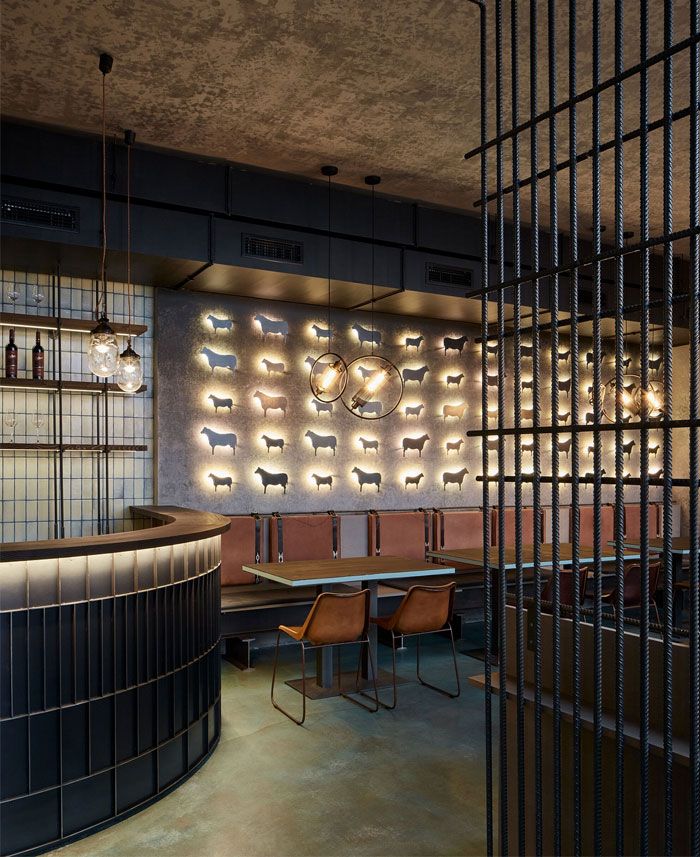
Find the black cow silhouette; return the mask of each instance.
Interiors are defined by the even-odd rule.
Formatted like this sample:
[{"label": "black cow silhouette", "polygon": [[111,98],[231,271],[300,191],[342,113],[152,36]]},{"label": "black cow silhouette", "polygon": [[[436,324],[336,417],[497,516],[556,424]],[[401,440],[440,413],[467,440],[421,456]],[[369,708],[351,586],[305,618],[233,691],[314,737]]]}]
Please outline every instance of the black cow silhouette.
[{"label": "black cow silhouette", "polygon": [[465,441],[461,438],[456,441],[446,441],[446,449],[448,455],[450,451],[459,452],[461,446]]},{"label": "black cow silhouette", "polygon": [[264,366],[269,376],[271,373],[284,374],[285,370],[285,364],[282,362],[274,362],[264,358],[261,362]]},{"label": "black cow silhouette", "polygon": [[418,369],[403,368],[402,372],[402,376],[405,383],[414,381],[422,385],[425,376],[429,371],[428,365],[423,366]]},{"label": "black cow silhouette", "polygon": [[235,355],[228,355],[220,354],[204,346],[199,353],[206,355],[209,366],[213,375],[215,368],[222,368],[234,372],[237,366],[237,359]]},{"label": "black cow silhouette", "polygon": [[409,416],[415,416],[417,419],[425,406],[423,403],[413,406],[406,405],[404,409],[406,418],[407,420]]},{"label": "black cow silhouette", "polygon": [[621,422],[624,423],[628,423],[630,422],[632,418],[632,414],[631,413],[626,416],[621,417]]},{"label": "black cow silhouette", "polygon": [[420,349],[421,345],[424,340],[424,335],[420,335],[416,337],[405,337],[405,347],[406,351],[409,347],[415,347],[417,350]]},{"label": "black cow silhouette", "polygon": [[660,468],[654,471],[650,471],[648,475],[652,478],[661,478],[663,475],[663,468]]},{"label": "black cow silhouette", "polygon": [[632,357],[628,357],[624,359],[623,360],[621,365],[626,369],[628,369],[632,361]]},{"label": "black cow silhouette", "polygon": [[531,358],[533,355],[533,347],[531,346],[521,345],[521,357],[526,357]]},{"label": "black cow silhouette", "polygon": [[487,375],[487,386],[492,387],[498,387],[500,382],[498,375]]},{"label": "black cow silhouette", "polygon": [[271,473],[259,467],[254,471],[255,474],[260,476],[265,494],[269,486],[279,486],[283,487],[283,493],[286,493],[288,482],[288,473]]},{"label": "black cow silhouette", "polygon": [[286,410],[288,406],[288,401],[286,397],[282,396],[270,396],[259,391],[254,392],[254,398],[257,398],[263,411],[265,417],[268,410],[282,410],[284,415],[286,416]]},{"label": "black cow silhouette", "polygon": [[561,422],[566,423],[571,415],[571,414],[572,413],[569,412],[562,414],[561,413],[557,414],[557,422]]},{"label": "black cow silhouette", "polygon": [[331,491],[332,490],[333,476],[331,475],[323,476],[313,473],[312,476],[315,481],[317,486],[317,490],[320,491],[320,485],[327,485]]},{"label": "black cow silhouette", "polygon": [[424,477],[424,473],[420,473],[412,477],[409,475],[405,476],[405,489],[407,489],[409,485],[415,485],[417,490],[419,485],[420,480]]},{"label": "black cow silhouette", "polygon": [[464,378],[464,373],[461,373],[457,375],[448,375],[446,378],[446,385],[448,386],[453,384],[459,387],[463,378]]},{"label": "black cow silhouette", "polygon": [[659,450],[660,446],[658,443],[657,445],[648,447],[649,454],[656,456]]},{"label": "black cow silhouette", "polygon": [[495,343],[491,344],[487,344],[486,349],[488,354],[492,354],[494,355],[498,353],[498,347],[499,349],[498,343]]},{"label": "black cow silhouette", "polygon": [[571,353],[571,352],[570,348],[569,350],[562,352],[558,352],[558,360],[568,361]]},{"label": "black cow silhouette", "polygon": [[334,435],[323,436],[309,430],[305,433],[305,437],[309,439],[314,450],[314,455],[316,456],[319,448],[331,448],[335,457],[338,438]]},{"label": "black cow silhouette", "polygon": [[364,471],[357,467],[353,467],[352,473],[356,474],[361,493],[364,485],[376,485],[378,493],[379,492],[382,478],[379,472],[370,473]]},{"label": "black cow silhouette", "polygon": [[358,366],[357,369],[364,381],[373,374],[376,370],[366,368],[362,366]]},{"label": "black cow silhouette", "polygon": [[232,476],[218,476],[212,473],[207,476],[212,480],[215,492],[217,491],[218,487],[228,487],[229,491],[233,490],[232,489]]},{"label": "black cow silhouette", "polygon": [[594,361],[594,356],[593,352],[587,352],[586,355],[586,366],[589,367]]},{"label": "black cow silhouette", "polygon": [[558,443],[558,450],[565,453],[568,459],[571,447],[572,441],[573,439],[569,438],[566,440],[560,440],[556,443]]},{"label": "black cow silhouette", "polygon": [[283,453],[285,442],[283,438],[273,438],[264,434],[260,437],[265,441],[267,448],[268,455],[271,448],[279,448],[282,453]]},{"label": "black cow silhouette", "polygon": [[660,354],[658,358],[648,360],[648,365],[649,369],[657,373],[659,372],[662,364],[663,356]]},{"label": "black cow silhouette", "polygon": [[587,454],[589,458],[592,454],[594,454],[595,448],[595,446],[591,445],[590,444],[587,448]]},{"label": "black cow silhouette", "polygon": [[[650,416],[647,418],[647,422],[652,423],[658,424],[662,423],[664,419],[664,413],[660,413],[654,416]],[[629,421],[629,418],[626,420]]]},{"label": "black cow silhouette", "polygon": [[285,341],[289,331],[288,322],[281,320],[273,320],[261,314],[256,314],[253,319],[260,324],[263,337],[263,339],[266,339],[267,335],[279,335],[285,338]]},{"label": "black cow silhouette", "polygon": [[211,447],[213,456],[214,454],[216,446],[226,446],[230,447],[235,455],[237,443],[237,437],[235,433],[219,433],[210,429],[205,427],[201,431],[200,433],[206,436]]},{"label": "black cow silhouette", "polygon": [[558,390],[561,392],[565,392],[568,398],[570,396],[571,384],[571,378],[564,381],[558,381]]},{"label": "black cow silhouette", "polygon": [[419,453],[419,457],[422,457],[422,451],[426,442],[430,439],[428,434],[423,434],[421,437],[417,438],[404,437],[402,441],[403,451],[403,457],[405,457],[408,450],[417,450]]},{"label": "black cow silhouette", "polygon": [[444,337],[443,342],[444,354],[446,354],[448,350],[453,350],[457,351],[461,354],[465,345],[468,341],[468,337],[464,335],[460,337]]},{"label": "black cow silhouette", "polygon": [[524,442],[521,444],[521,448],[524,452],[528,452],[532,454],[534,450],[534,440],[529,442]]},{"label": "black cow silhouette", "polygon": [[[584,478],[589,479],[593,479],[595,478],[595,474],[593,471],[589,471],[584,474]],[[599,472],[601,477],[605,475],[606,475],[606,471],[607,470],[603,469]]]},{"label": "black cow silhouette", "polygon": [[376,439],[369,440],[362,437],[358,438],[362,444],[364,454],[366,454],[369,449],[373,449],[378,455],[379,445],[379,441]]},{"label": "black cow silhouette", "polygon": [[593,424],[595,420],[595,414],[592,412],[587,412],[585,416],[585,423],[588,424]]},{"label": "black cow silhouette", "polygon": [[313,398],[312,403],[316,410],[317,416],[325,412],[332,414],[333,410],[333,402],[324,402],[314,399]]},{"label": "black cow silhouette", "polygon": [[357,408],[357,412],[363,415],[366,414],[372,414],[381,415],[382,409],[382,403],[379,401],[369,401]]},{"label": "black cow silhouette", "polygon": [[636,443],[633,439],[628,442],[622,444],[623,453],[628,455],[628,460],[631,459],[632,450]]},{"label": "black cow silhouette", "polygon": [[533,381],[532,379],[528,381],[523,381],[521,382],[521,386],[523,390],[528,389],[532,390],[533,388]]},{"label": "black cow silhouette", "polygon": [[313,324],[312,329],[314,332],[318,342],[321,338],[330,339],[331,337],[331,328],[322,328],[317,324]]},{"label": "black cow silhouette", "polygon": [[207,397],[211,400],[217,414],[219,408],[228,408],[229,412],[232,412],[233,402],[232,398],[221,398],[211,394]]},{"label": "black cow silhouette", "polygon": [[210,322],[214,330],[217,334],[219,330],[231,331],[233,326],[233,321],[228,319],[220,319],[211,314],[206,317]]},{"label": "black cow silhouette", "polygon": [[467,407],[467,403],[462,403],[458,405],[444,405],[442,409],[443,420],[445,420],[449,417],[454,417],[458,419],[462,418]]},{"label": "black cow silhouette", "polygon": [[357,333],[358,339],[361,346],[367,343],[378,345],[381,345],[381,338],[382,336],[380,331],[368,329],[357,323],[352,325],[352,329]]},{"label": "black cow silhouette", "polygon": [[316,358],[309,356],[308,355],[305,359],[304,363],[310,367],[310,368],[313,367],[316,361]]},{"label": "black cow silhouette", "polygon": [[468,469],[465,467],[460,470],[455,472],[445,472],[442,474],[443,488],[445,491],[448,484],[458,484],[460,492],[462,489],[462,485],[465,475],[469,473]]},{"label": "black cow silhouette", "polygon": [[499,449],[499,438],[487,439],[487,449],[491,451]]}]

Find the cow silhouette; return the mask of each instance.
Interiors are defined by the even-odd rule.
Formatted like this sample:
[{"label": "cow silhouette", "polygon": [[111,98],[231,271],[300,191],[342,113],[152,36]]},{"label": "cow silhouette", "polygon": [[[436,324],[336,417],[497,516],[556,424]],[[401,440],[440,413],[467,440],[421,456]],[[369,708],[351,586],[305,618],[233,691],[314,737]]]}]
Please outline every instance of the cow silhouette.
[{"label": "cow silhouette", "polygon": [[289,333],[288,322],[281,320],[273,320],[261,314],[256,314],[253,319],[260,324],[264,341],[268,335],[278,335],[286,338]]},{"label": "cow silhouette", "polygon": [[415,485],[416,489],[418,489],[419,483],[424,476],[423,472],[418,474],[414,476],[409,475],[405,476],[405,489],[407,489],[409,485]]},{"label": "cow silhouette", "polygon": [[531,442],[524,442],[521,444],[521,448],[524,452],[528,452],[532,454],[534,450],[534,441],[529,441]]},{"label": "cow silhouette", "polygon": [[321,338],[330,339],[332,333],[331,328],[321,328],[318,324],[313,324],[312,329],[314,332],[318,342]]},{"label": "cow silhouette", "polygon": [[487,344],[486,349],[487,353],[490,354],[494,355],[498,353],[498,349],[499,347],[497,343],[493,343],[495,344]]},{"label": "cow silhouette", "polygon": [[558,352],[558,360],[564,361],[568,361],[572,350],[568,350],[563,352]]},{"label": "cow silhouette", "polygon": [[226,446],[230,447],[235,455],[237,444],[237,437],[235,433],[220,433],[205,427],[199,433],[206,436],[211,447],[213,456],[217,446]]},{"label": "cow silhouette", "polygon": [[413,406],[406,405],[404,409],[405,413],[406,420],[410,416],[415,416],[417,419],[425,406],[423,403]]},{"label": "cow silhouette", "polygon": [[464,373],[461,373],[457,375],[448,375],[446,378],[446,385],[448,386],[453,385],[460,386],[461,382],[464,377]]},{"label": "cow silhouette", "polygon": [[362,366],[357,366],[357,370],[363,379],[364,381],[373,374],[375,370],[369,369]]},{"label": "cow silhouette", "polygon": [[498,387],[500,383],[499,375],[487,375],[487,386],[492,387]]},{"label": "cow silhouette", "polygon": [[285,370],[285,364],[282,362],[274,362],[264,358],[261,362],[264,366],[269,376],[272,373],[280,374],[284,374]]},{"label": "cow silhouette", "polygon": [[463,438],[461,438],[456,441],[446,441],[446,451],[448,455],[450,451],[459,452],[461,446],[464,442]]},{"label": "cow silhouette", "polygon": [[592,412],[587,412],[585,416],[585,423],[588,424],[593,424],[595,421],[595,414]]},{"label": "cow silhouette", "polygon": [[405,337],[405,347],[406,351],[410,346],[416,348],[416,350],[420,349],[421,345],[424,340],[424,335],[420,335],[416,337]]},{"label": "cow silhouette", "polygon": [[313,473],[312,476],[315,481],[317,486],[317,490],[320,491],[321,485],[327,485],[331,491],[332,490],[333,476],[331,475],[323,476]]},{"label": "cow silhouette", "polygon": [[[662,423],[664,419],[664,413],[660,413],[654,416],[649,416],[646,421],[651,424],[658,424]],[[629,418],[625,421],[629,422]],[[631,419],[631,414],[630,417]]]},{"label": "cow silhouette", "polygon": [[358,413],[362,415],[369,414],[375,414],[380,417],[382,410],[382,403],[379,401],[370,401],[362,405],[357,408]]},{"label": "cow silhouette", "polygon": [[568,398],[570,396],[571,384],[571,378],[564,381],[558,381],[558,388],[559,392],[565,392]]},{"label": "cow silhouette", "polygon": [[282,454],[283,453],[285,442],[283,438],[273,438],[263,434],[260,438],[265,441],[267,448],[268,455],[271,448],[279,448]]},{"label": "cow silhouette", "polygon": [[406,457],[406,452],[412,450],[417,450],[419,454],[419,458],[422,457],[422,453],[425,443],[430,439],[428,434],[424,434],[418,438],[404,437],[402,441],[403,453],[402,457]]},{"label": "cow silhouette", "polygon": [[586,355],[586,364],[587,368],[594,363],[594,356],[593,352],[587,352]]},{"label": "cow silhouette", "polygon": [[622,364],[623,368],[628,369],[632,361],[632,357],[628,357],[622,360]]},{"label": "cow silhouette", "polygon": [[568,459],[571,447],[572,440],[570,437],[566,440],[558,440],[558,450],[565,453]]},{"label": "cow silhouette", "polygon": [[355,323],[351,326],[358,336],[359,343],[362,347],[366,343],[381,345],[381,332],[374,330],[364,328],[361,324]]},{"label": "cow silhouette", "polygon": [[571,415],[570,412],[566,412],[568,413],[560,414],[562,413],[557,414],[557,422],[562,422],[565,424],[568,420]]},{"label": "cow silhouette", "polygon": [[254,471],[255,474],[260,476],[265,495],[269,486],[278,486],[283,487],[283,492],[285,495],[288,483],[288,474],[284,473],[271,473],[259,467]]},{"label": "cow silhouette", "polygon": [[587,454],[589,458],[592,454],[594,454],[595,448],[595,446],[591,445],[590,444],[587,448]]},{"label": "cow silhouette", "polygon": [[499,446],[499,438],[494,438],[492,439],[487,439],[487,448],[489,451],[498,450]]},{"label": "cow silhouette", "polygon": [[379,446],[379,442],[376,438],[371,440],[360,437],[359,439],[362,444],[364,454],[366,454],[368,450],[373,449],[378,455]]},{"label": "cow silhouette", "polygon": [[659,444],[658,444],[654,446],[649,446],[648,449],[649,454],[656,456],[659,450]]},{"label": "cow silhouette", "polygon": [[622,444],[623,453],[628,455],[628,460],[631,459],[632,450],[636,443],[633,439],[628,442]]},{"label": "cow silhouette", "polygon": [[211,394],[207,397],[212,401],[212,403],[215,409],[215,413],[218,413],[218,408],[228,408],[229,412],[232,413],[233,402],[232,398],[221,398]]},{"label": "cow silhouette", "polygon": [[522,381],[521,383],[521,387],[523,390],[528,389],[532,390],[533,388],[533,381],[532,379],[528,381]]},{"label": "cow silhouette", "polygon": [[326,436],[317,434],[309,429],[305,434],[305,437],[309,439],[314,450],[314,455],[316,456],[319,449],[328,448],[332,449],[334,457],[336,453],[337,439],[336,435],[330,435]]},{"label": "cow silhouette", "polygon": [[650,359],[648,362],[649,369],[657,373],[659,372],[662,364],[663,356],[661,355],[654,359]]},{"label": "cow silhouette", "polygon": [[[589,471],[584,474],[584,478],[587,479],[595,479],[595,474],[593,471]],[[600,472],[600,476],[602,477],[606,474],[606,470],[602,469]]]},{"label": "cow silhouette", "polygon": [[424,379],[430,368],[426,365],[417,369],[404,368],[402,371],[402,375],[404,383],[417,381],[419,385],[422,385]]},{"label": "cow silhouette", "polygon": [[332,414],[333,410],[333,402],[324,402],[314,399],[313,398],[312,403],[316,410],[317,416],[325,412]]},{"label": "cow silhouette", "polygon": [[462,489],[462,485],[465,475],[469,473],[468,469],[465,467],[460,470],[455,472],[445,472],[442,474],[443,488],[444,492],[448,484],[458,484],[460,492]]},{"label": "cow silhouette", "polygon": [[377,472],[372,473],[366,472],[355,466],[352,471],[357,477],[361,493],[364,485],[376,485],[378,493],[380,491],[381,479],[381,474]]},{"label": "cow silhouette", "polygon": [[237,366],[237,359],[235,355],[228,355],[220,354],[206,347],[201,349],[200,353],[206,356],[212,375],[216,368],[222,368],[234,372]]},{"label": "cow silhouette", "polygon": [[443,337],[443,344],[444,354],[446,355],[448,350],[453,350],[457,351],[461,354],[465,345],[468,341],[468,337],[464,335],[460,337]]},{"label": "cow silhouette", "polygon": [[652,478],[661,478],[663,475],[663,468],[658,468],[658,469],[654,471],[650,471],[648,475]]},{"label": "cow silhouette", "polygon": [[219,330],[231,331],[233,326],[233,321],[228,319],[220,319],[211,314],[206,317],[210,322],[214,330],[217,334]]},{"label": "cow silhouette", "polygon": [[530,358],[533,356],[533,347],[531,346],[521,345],[521,357],[525,357]]},{"label": "cow silhouette", "polygon": [[312,368],[316,362],[316,358],[309,356],[307,356],[303,362],[311,368]]},{"label": "cow silhouette", "polygon": [[447,404],[443,406],[442,411],[443,419],[445,422],[447,418],[454,417],[459,420],[463,417],[467,407],[467,403],[462,403],[458,405],[451,405]]},{"label": "cow silhouette", "polygon": [[285,417],[288,405],[288,401],[286,397],[282,396],[270,396],[259,391],[254,392],[254,398],[258,399],[263,411],[265,418],[268,410],[282,410]]},{"label": "cow silhouette", "polygon": [[232,476],[218,476],[212,473],[208,473],[208,477],[212,480],[215,492],[218,490],[218,487],[227,487],[231,493],[232,487]]}]

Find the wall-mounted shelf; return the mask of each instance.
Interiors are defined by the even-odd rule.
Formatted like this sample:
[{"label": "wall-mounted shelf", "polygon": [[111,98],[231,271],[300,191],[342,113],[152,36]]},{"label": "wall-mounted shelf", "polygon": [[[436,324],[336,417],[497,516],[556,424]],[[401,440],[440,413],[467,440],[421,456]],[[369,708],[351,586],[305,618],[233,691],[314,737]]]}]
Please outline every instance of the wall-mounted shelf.
[{"label": "wall-mounted shelf", "polygon": [[[99,394],[104,392],[106,387],[107,392],[119,395],[132,395],[124,393],[115,383],[94,382],[86,381],[57,380],[15,379],[1,378],[0,383],[0,389],[33,390],[39,392],[56,392],[60,389],[67,392],[88,393],[94,393]],[[142,385],[135,393],[141,393],[147,391],[147,385]]]},{"label": "wall-mounted shelf", "polygon": [[[1,312],[0,317],[0,327],[26,328],[37,330],[59,330],[59,319],[54,316],[37,315]],[[96,321],[91,319],[60,318],[60,327],[63,332],[74,332],[84,334],[89,333],[95,327]],[[143,325],[116,323],[111,321],[110,325],[116,334],[122,336],[139,336],[147,331],[147,326]]]},{"label": "wall-mounted shelf", "polygon": [[147,451],[147,445],[121,444],[92,444],[88,443],[82,444],[26,443],[0,443],[0,451],[52,451],[77,452],[81,451],[94,452],[108,452]]}]

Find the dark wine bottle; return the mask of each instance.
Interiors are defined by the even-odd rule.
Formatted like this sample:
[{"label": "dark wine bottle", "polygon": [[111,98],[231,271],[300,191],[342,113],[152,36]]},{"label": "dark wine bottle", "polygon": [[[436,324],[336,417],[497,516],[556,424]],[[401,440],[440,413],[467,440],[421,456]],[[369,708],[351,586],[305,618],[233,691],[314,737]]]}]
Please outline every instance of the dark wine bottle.
[{"label": "dark wine bottle", "polygon": [[36,380],[44,380],[44,350],[40,341],[40,332],[36,331],[36,343],[32,350],[32,378]]},{"label": "dark wine bottle", "polygon": [[15,330],[10,328],[9,335],[9,341],[5,348],[5,378],[17,378],[18,356],[18,350],[15,344]]}]

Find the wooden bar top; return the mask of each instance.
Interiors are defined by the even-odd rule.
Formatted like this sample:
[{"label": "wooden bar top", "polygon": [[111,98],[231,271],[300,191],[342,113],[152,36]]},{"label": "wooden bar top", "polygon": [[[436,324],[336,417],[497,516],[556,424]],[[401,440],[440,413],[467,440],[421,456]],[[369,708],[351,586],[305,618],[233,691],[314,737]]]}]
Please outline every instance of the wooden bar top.
[{"label": "wooden bar top", "polygon": [[0,546],[0,563],[14,561],[82,556],[151,548],[194,541],[219,535],[230,528],[229,519],[217,514],[174,506],[142,506],[130,508],[135,519],[145,519],[152,522],[148,527],[125,532],[94,536],[24,542],[5,543]]}]

